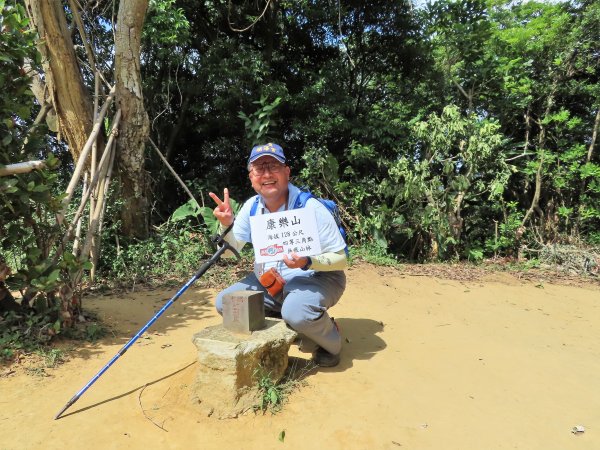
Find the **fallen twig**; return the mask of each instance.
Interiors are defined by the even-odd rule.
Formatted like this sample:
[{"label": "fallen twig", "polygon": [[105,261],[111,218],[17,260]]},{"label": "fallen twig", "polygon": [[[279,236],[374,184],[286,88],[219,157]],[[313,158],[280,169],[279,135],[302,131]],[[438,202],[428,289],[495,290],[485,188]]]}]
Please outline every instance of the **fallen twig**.
[{"label": "fallen twig", "polygon": [[143,386],[138,396],[138,401],[141,409],[143,413],[144,417],[154,424],[156,426],[166,432],[169,432],[164,427],[158,424],[152,420],[152,418],[147,415],[145,410],[143,407],[141,400],[142,393],[149,384],[148,383]]}]

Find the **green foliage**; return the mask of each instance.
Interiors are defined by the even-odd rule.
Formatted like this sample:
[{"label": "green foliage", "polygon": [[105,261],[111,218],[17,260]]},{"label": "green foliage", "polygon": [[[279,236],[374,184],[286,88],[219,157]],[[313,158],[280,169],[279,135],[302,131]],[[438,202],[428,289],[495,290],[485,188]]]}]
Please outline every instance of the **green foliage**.
[{"label": "green foliage", "polygon": [[248,115],[241,111],[239,112],[238,116],[243,120],[246,131],[246,135],[252,146],[273,140],[269,138],[269,130],[275,124],[272,116],[281,101],[281,97],[277,97],[273,102],[269,103],[267,101],[267,97],[263,96],[257,101],[252,102],[260,107],[255,112]]},{"label": "green foliage", "polygon": [[283,405],[285,398],[284,390],[281,385],[274,382],[268,374],[260,373],[260,370],[257,370],[254,375],[257,380],[259,394],[260,396],[260,401],[258,405],[255,405],[254,409],[263,412],[269,411],[274,414],[280,411]]},{"label": "green foliage", "polygon": [[523,213],[519,210],[516,202],[509,202],[505,208],[504,214],[505,220],[498,224],[493,237],[488,239],[485,244],[486,249],[495,256],[499,254],[515,254],[521,241],[523,231],[522,226]]},{"label": "green foliage", "polygon": [[484,253],[483,249],[479,248],[470,248],[472,249],[468,249],[467,258],[468,261],[477,263],[482,261],[484,257]]},{"label": "green foliage", "polygon": [[[226,187],[240,200],[253,194],[247,179],[246,160],[251,144],[271,140],[282,144],[298,182],[337,202],[351,243],[376,260],[468,259],[476,262],[490,256],[512,255],[526,245],[575,239],[596,241],[600,224],[600,173],[597,147],[589,150],[600,100],[600,73],[596,54],[600,39],[600,4],[596,2],[512,2],[505,0],[438,0],[414,9],[406,2],[377,1],[321,4],[316,2],[273,2],[261,17],[263,6],[255,2],[234,2],[225,6],[211,2],[181,2],[158,0],[150,2],[144,30],[141,65],[145,105],[152,120],[152,137],[166,149],[169,162],[188,184],[196,183],[199,191]],[[148,155],[146,169],[151,173],[154,206],[152,221],[158,233],[147,242],[123,242],[118,233],[118,197],[110,204],[103,242],[102,271],[129,280],[139,280],[147,273],[165,277],[178,248],[185,250],[184,228],[191,234],[217,230],[211,209],[191,204],[154,154]],[[0,70],[1,81],[20,79],[6,75],[21,64],[16,55],[30,35],[11,31],[25,29],[26,15],[20,14],[10,32],[2,34],[3,50],[14,61]],[[86,25],[93,29],[100,62],[111,61],[110,16],[99,8],[89,7],[95,13]],[[1,122],[3,140],[21,141],[32,111],[22,109],[26,103],[5,101],[12,120]],[[30,98],[25,79],[1,93],[3,99],[21,90]],[[54,268],[37,274],[37,286],[51,286]],[[260,17],[248,31],[236,32],[232,28],[244,28]],[[27,257],[13,249],[19,261]],[[538,204],[532,203],[538,185]],[[69,269],[61,269],[59,280]]]},{"label": "green foliage", "polygon": [[17,349],[29,349],[45,343],[73,323],[78,303],[70,277],[72,273],[81,269],[81,265],[69,254],[59,256],[62,249],[61,242],[64,231],[55,219],[60,210],[63,195],[58,194],[60,181],[58,171],[59,161],[53,152],[45,148],[46,142],[43,138],[44,126],[33,124],[34,110],[31,100],[30,79],[25,70],[26,64],[39,64],[40,56],[36,49],[35,33],[29,29],[27,15],[20,3],[2,1],[0,5],[2,9],[0,43],[0,71],[4,88],[0,93],[0,166],[34,160],[42,160],[46,167],[31,172],[0,177],[0,263],[6,263],[12,273],[6,280],[7,290],[21,293],[21,301],[16,309],[21,311],[8,313],[0,323],[3,357],[9,357]]},{"label": "green foliage", "polygon": [[0,110],[2,133],[1,148],[5,148],[19,138],[20,129],[18,118],[25,119],[29,117],[32,106],[31,101],[32,94],[29,88],[29,80],[24,68],[26,58],[36,64],[40,64],[42,58],[35,48],[35,40],[36,34],[34,30],[29,29],[29,20],[24,7],[19,3],[12,1],[0,0],[0,28],[2,32],[0,36],[0,84],[3,88],[0,94]]},{"label": "green foliage", "polygon": [[[195,201],[190,199],[190,200],[175,210],[169,219],[172,222],[178,222],[192,217],[197,219],[200,215],[209,234],[216,234],[219,230],[219,223],[213,213],[213,209],[205,206],[203,207],[199,206]],[[230,199],[230,204],[234,215],[236,215],[241,206],[238,202],[231,198]]]},{"label": "green foliage", "polygon": [[317,177],[324,188],[328,188],[331,189],[339,180],[339,164],[334,155],[329,152],[325,148],[321,147],[322,148],[309,148],[303,156],[303,159],[306,165],[299,174],[304,179],[309,179],[312,177]]},{"label": "green foliage", "polygon": [[402,157],[389,168],[390,182],[396,189],[394,204],[403,206],[395,214],[402,211],[402,215],[397,215],[393,224],[410,239],[419,238],[430,243],[430,250],[446,257],[458,250],[462,237],[465,211],[471,198],[487,196],[488,201],[496,201],[502,193],[502,181],[508,177],[508,168],[496,152],[502,143],[502,136],[498,133],[499,125],[491,121],[478,119],[475,115],[463,116],[456,106],[447,106],[440,116],[431,113],[427,121],[415,122],[414,129],[420,151],[418,160]]},{"label": "green foliage", "polygon": [[17,355],[25,353],[36,353],[43,357],[47,368],[52,368],[64,362],[66,358],[67,351],[63,349],[50,347],[53,337],[59,335],[66,338],[93,342],[106,335],[107,330],[102,324],[91,318],[85,322],[75,324],[75,326],[62,329],[60,320],[54,320],[52,311],[42,314],[31,312],[16,312],[10,311],[0,315],[0,362],[12,361]]},{"label": "green foliage", "polygon": [[53,368],[62,363],[65,362],[66,357],[64,351],[58,348],[52,348],[42,353],[44,357],[46,367]]},{"label": "green foliage", "polygon": [[367,243],[362,245],[352,247],[351,252],[351,264],[356,260],[360,260],[380,266],[388,266],[392,267],[400,265],[396,256],[388,253],[385,248],[379,245],[371,243]]},{"label": "green foliage", "polygon": [[600,246],[600,232],[594,232],[589,234],[588,240],[589,244],[595,246]]},{"label": "green foliage", "polygon": [[144,22],[144,38],[150,40],[154,43],[159,45],[166,56],[169,54],[165,52],[172,51],[171,47],[178,45],[180,46],[185,45],[190,38],[189,30],[190,24],[186,17],[183,9],[175,6],[175,0],[151,0],[149,4],[147,16]]},{"label": "green foliage", "polygon": [[[126,240],[119,236],[118,210],[122,207],[120,198],[116,198],[107,209],[106,217],[107,223],[103,235],[103,251],[99,262],[98,273],[102,280],[110,285],[122,285],[129,286],[141,283],[179,283],[180,278],[188,278],[216,251],[210,238],[219,230],[211,208],[197,206],[194,201],[189,201],[175,210],[169,218],[159,226],[155,226],[149,238],[145,240]],[[222,285],[231,281],[234,276],[229,269],[216,272],[209,272],[204,281],[210,285]],[[232,208],[237,212],[240,206],[235,200],[231,199]],[[223,259],[221,264],[227,265],[227,259]],[[94,334],[93,328],[85,332]],[[203,221],[204,216],[209,220]]]},{"label": "green foliage", "polygon": [[210,244],[200,228],[185,224],[166,222],[148,239],[144,241],[133,241],[122,245],[116,254],[104,256],[101,271],[102,276],[107,277],[118,283],[130,284],[174,277],[183,277],[188,276],[197,270],[207,255],[211,253]]},{"label": "green foliage", "polygon": [[91,342],[94,342],[106,335],[107,331],[103,326],[96,322],[93,322],[86,325],[85,330],[85,339]]},{"label": "green foliage", "polygon": [[48,333],[55,323],[50,314],[43,315],[31,313],[18,313],[10,311],[0,316],[0,360],[8,361],[13,359],[18,352],[42,351],[43,345],[49,342],[54,333]]},{"label": "green foliage", "polygon": [[61,336],[66,338],[91,342],[95,342],[108,334],[108,329],[100,321],[88,312],[86,314],[86,322],[79,323],[74,327],[65,329]]}]

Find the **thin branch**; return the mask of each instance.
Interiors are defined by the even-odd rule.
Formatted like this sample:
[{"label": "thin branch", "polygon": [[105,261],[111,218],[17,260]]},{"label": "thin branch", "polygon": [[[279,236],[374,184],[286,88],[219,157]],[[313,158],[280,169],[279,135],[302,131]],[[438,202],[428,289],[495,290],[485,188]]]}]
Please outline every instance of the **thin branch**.
[{"label": "thin branch", "polygon": [[527,156],[535,155],[535,153],[523,153],[516,156],[509,158],[508,158],[503,161],[507,162],[510,161],[515,160],[522,157]]},{"label": "thin branch", "polygon": [[100,131],[103,119],[115,95],[115,86],[113,86],[99,114],[86,143],[83,148],[78,161],[71,180],[67,188],[66,193],[67,194],[63,201],[64,209],[62,213],[57,217],[60,224],[61,223],[68,205],[71,199],[79,179],[88,154]]},{"label": "thin branch", "polygon": [[1,168],[0,169],[0,176],[5,176],[24,173],[27,173],[33,170],[42,169],[46,167],[44,161],[31,161],[27,162],[19,163],[7,165]]},{"label": "thin branch", "polygon": [[[98,224],[97,234],[100,243],[102,242],[100,237],[102,233],[104,216],[105,216],[106,208],[108,201],[109,190],[112,174],[116,152],[116,140],[113,144],[113,147],[111,155],[111,159],[109,163],[109,167],[104,186],[103,198],[104,198]],[[92,268],[90,272],[90,277],[92,282],[94,281],[96,268],[99,258],[101,249],[101,245],[98,245],[92,255]]]},{"label": "thin branch", "polygon": [[[100,89],[100,81],[99,72],[96,67],[95,74],[94,107],[94,121],[96,121],[98,116]],[[90,199],[90,216],[89,223],[91,226],[92,220],[92,215],[95,210],[95,203],[97,198],[101,196],[101,187],[102,183],[98,184]],[[96,173],[97,157],[97,141],[95,141],[92,147],[91,162],[91,173]],[[96,243],[95,239],[92,239],[91,247],[95,252]],[[112,149],[110,147],[111,155],[111,162],[113,161],[114,155],[114,144]]]},{"label": "thin branch", "polygon": [[598,131],[600,128],[600,107],[597,111],[594,124],[591,141],[588,149],[586,161],[587,163],[591,162],[592,157],[594,148],[598,133]]},{"label": "thin branch", "polygon": [[[41,122],[44,121],[48,113],[53,109],[52,105],[48,103],[44,103],[37,115],[35,120],[31,127],[27,130],[26,134],[25,143],[31,134],[32,134],[36,127],[38,127]],[[24,142],[23,148],[25,144]]]},{"label": "thin branch", "polygon": [[141,401],[141,397],[143,392],[148,385],[149,387],[149,383],[148,383],[143,386],[138,396],[138,401],[143,414],[146,419],[147,419],[156,426],[166,432],[169,432],[164,427],[158,424],[151,419],[146,413]]},{"label": "thin branch", "polygon": [[[82,223],[82,217],[80,217],[77,222],[75,236],[72,253],[76,258],[79,250],[81,233]],[[87,190],[88,172],[84,174],[83,186],[82,191],[82,198],[83,198]]]},{"label": "thin branch", "polygon": [[[151,138],[148,138],[151,145],[158,154],[160,158],[170,171],[183,188],[188,195],[196,204],[200,206],[200,204],[195,198],[191,192],[185,184],[177,174],[162,154],[157,146]],[[201,205],[204,206],[204,201]]]},{"label": "thin branch", "polygon": [[60,256],[64,250],[66,244],[71,237],[74,230],[75,224],[83,212],[92,190],[94,189],[100,177],[100,173],[103,167],[106,163],[111,152],[109,150],[112,146],[121,115],[121,109],[119,109],[116,114],[113,123],[113,127],[110,134],[110,137],[105,147],[105,150],[101,159],[98,165],[98,171],[94,175],[85,196],[82,197],[81,203],[62,241],[62,250],[59,249],[53,259],[52,265],[56,265]]},{"label": "thin branch", "polygon": [[[96,121],[98,116],[99,95],[100,87],[100,80],[98,76],[97,77],[98,72],[96,69],[95,73],[95,79],[94,102],[94,106],[93,113],[94,121]],[[95,211],[95,206],[96,200],[99,195],[98,189],[101,184],[100,182],[92,193],[90,198],[89,219],[88,224],[91,225],[92,223],[93,215]],[[97,148],[98,140],[95,140],[92,145],[91,156],[90,173],[92,174],[96,172],[97,160]],[[92,241],[92,248],[96,242]],[[111,161],[112,159],[112,153],[111,155]],[[112,148],[108,150],[112,150]]]},{"label": "thin branch", "polygon": [[237,29],[233,28],[230,18],[231,8],[231,0],[229,0],[228,7],[228,24],[230,29],[235,32],[244,32],[248,30],[254,26],[259,21],[260,21],[266,12],[271,0],[267,0],[266,6],[265,7],[261,14],[252,24],[247,27],[243,29]]},{"label": "thin branch", "polygon": [[339,40],[343,45],[347,56],[353,69],[354,68],[356,67],[352,59],[350,54],[349,49],[343,40],[342,36],[341,23],[341,0],[338,0],[338,28]]},{"label": "thin branch", "polygon": [[77,5],[74,0],[68,0],[69,6],[74,19],[76,24],[81,38],[85,48],[87,57],[93,73],[96,73],[97,71],[95,59],[95,55],[93,50],[89,43],[81,17],[79,13],[79,9]]},{"label": "thin branch", "polygon": [[179,112],[179,116],[175,125],[172,129],[166,145],[165,157],[167,161],[171,159],[176,140],[185,122],[190,102],[190,96],[186,95],[182,102],[180,106]]},{"label": "thin branch", "polygon": [[452,81],[459,90],[468,101],[470,104],[472,100],[468,93],[464,90],[464,88],[454,79],[452,79]]},{"label": "thin branch", "polygon": [[[93,209],[90,200],[90,218],[86,238],[79,258],[81,262],[88,260],[89,255],[93,261],[96,254],[96,234],[104,205],[105,199],[103,195],[106,179],[106,175],[109,169],[105,164],[104,166],[100,171],[101,180],[98,185],[98,189],[101,193]],[[83,269],[80,269],[72,282],[77,285],[80,281],[83,275]],[[114,151],[114,144],[105,150],[111,154],[110,161],[114,161],[112,156]]]},{"label": "thin branch", "polygon": [[541,194],[542,174],[542,170],[544,162],[544,152],[542,149],[538,168],[536,172],[536,176],[534,196],[531,205],[527,211],[522,221],[521,225],[523,228],[534,211],[539,211],[539,201]]}]

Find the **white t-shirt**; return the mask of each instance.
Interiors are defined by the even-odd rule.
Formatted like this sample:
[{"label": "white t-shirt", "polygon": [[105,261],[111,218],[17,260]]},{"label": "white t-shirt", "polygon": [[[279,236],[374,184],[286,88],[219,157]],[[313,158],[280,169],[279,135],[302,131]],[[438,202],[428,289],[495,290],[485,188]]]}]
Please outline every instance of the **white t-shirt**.
[{"label": "white t-shirt", "polygon": [[[322,253],[331,252],[338,252],[346,247],[344,240],[332,215],[327,208],[323,205],[315,198],[310,198],[306,203],[304,207],[314,209],[320,244]],[[238,213],[232,230],[235,237],[238,241],[248,242],[252,243],[250,223],[250,214],[252,207],[256,201],[256,195],[246,201]],[[290,279],[302,269],[289,269],[282,260],[264,263],[254,263],[254,271],[258,279],[268,269],[274,266],[286,281]],[[292,209],[301,190],[289,182],[288,187],[289,191],[288,204],[281,207],[277,212]],[[258,196],[258,203],[256,209],[255,215],[262,214],[268,214],[269,212],[264,205],[262,197]]]}]

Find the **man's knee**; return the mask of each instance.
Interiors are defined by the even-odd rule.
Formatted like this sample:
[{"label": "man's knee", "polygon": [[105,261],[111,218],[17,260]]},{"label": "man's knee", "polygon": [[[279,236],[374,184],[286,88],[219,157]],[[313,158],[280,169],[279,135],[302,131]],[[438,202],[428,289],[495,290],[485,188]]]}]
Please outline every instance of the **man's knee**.
[{"label": "man's knee", "polygon": [[281,310],[282,319],[291,327],[298,332],[302,332],[311,327],[313,323],[323,316],[324,311],[319,308],[316,308],[311,305],[297,304],[285,301]]},{"label": "man's knee", "polygon": [[217,312],[221,315],[222,315],[223,307],[223,292],[220,292],[217,296],[215,301],[215,305]]}]

